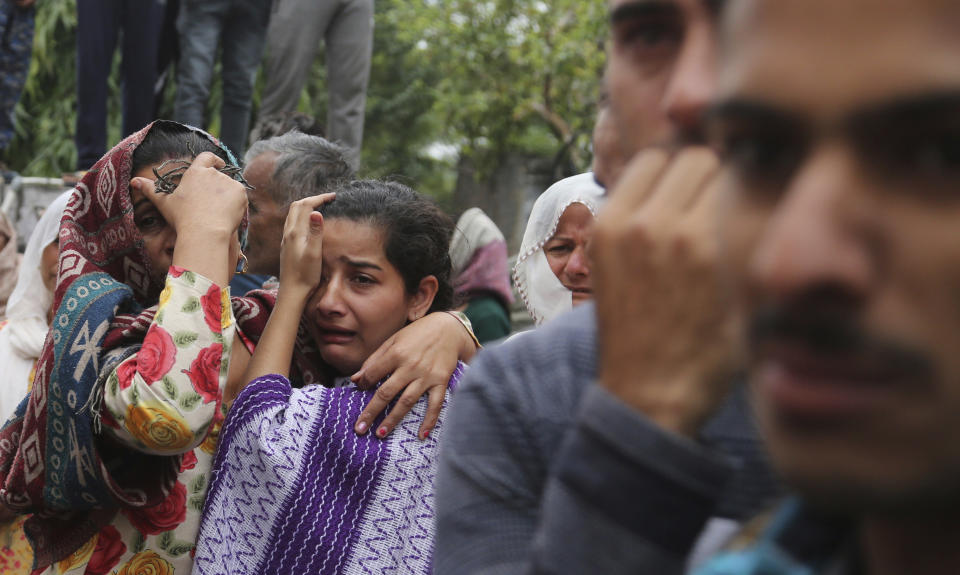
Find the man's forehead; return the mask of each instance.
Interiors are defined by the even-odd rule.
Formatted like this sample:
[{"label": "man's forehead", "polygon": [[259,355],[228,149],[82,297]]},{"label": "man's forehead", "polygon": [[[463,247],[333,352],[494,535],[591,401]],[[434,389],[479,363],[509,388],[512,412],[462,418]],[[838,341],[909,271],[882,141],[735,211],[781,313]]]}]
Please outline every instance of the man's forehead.
[{"label": "man's forehead", "polygon": [[269,170],[266,175],[269,176],[272,171],[273,165],[277,157],[277,153],[272,151],[268,151],[258,155],[249,161],[246,166],[244,172],[246,174],[253,172],[258,173],[265,170]]},{"label": "man's forehead", "polygon": [[837,115],[883,104],[888,101],[930,93],[942,93],[960,89],[960,38],[955,27],[942,25],[945,20],[959,25],[957,3],[947,3],[941,0],[732,0],[722,26],[719,83],[721,100],[740,97],[769,102],[810,115]]}]

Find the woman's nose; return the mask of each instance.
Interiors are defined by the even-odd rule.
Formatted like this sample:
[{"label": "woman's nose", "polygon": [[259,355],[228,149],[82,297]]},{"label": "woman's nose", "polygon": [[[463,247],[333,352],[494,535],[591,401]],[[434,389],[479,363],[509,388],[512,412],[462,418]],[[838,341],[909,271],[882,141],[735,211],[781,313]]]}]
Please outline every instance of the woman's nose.
[{"label": "woman's nose", "polygon": [[164,251],[172,257],[175,250],[177,237],[176,232],[171,229],[167,231],[167,233],[164,239]]},{"label": "woman's nose", "polygon": [[341,290],[342,287],[340,282],[336,280],[329,280],[324,283],[318,288],[320,291],[320,297],[317,306],[320,313],[325,315],[336,314],[343,315],[343,300]]},{"label": "woman's nose", "polygon": [[565,267],[565,272],[572,277],[577,277],[588,276],[590,272],[589,262],[587,258],[586,249],[584,245],[579,245],[572,251]]}]

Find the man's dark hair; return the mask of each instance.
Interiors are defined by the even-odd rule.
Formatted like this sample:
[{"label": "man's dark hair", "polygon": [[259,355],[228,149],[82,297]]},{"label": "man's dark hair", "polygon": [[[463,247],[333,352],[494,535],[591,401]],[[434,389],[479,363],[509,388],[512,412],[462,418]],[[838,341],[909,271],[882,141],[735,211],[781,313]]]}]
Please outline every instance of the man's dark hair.
[{"label": "man's dark hair", "polygon": [[331,219],[340,218],[370,225],[384,232],[384,249],[387,259],[402,275],[408,295],[416,292],[422,279],[430,275],[435,276],[438,282],[438,290],[429,311],[444,311],[452,308],[454,295],[451,279],[451,260],[449,254],[449,245],[454,225],[451,219],[430,199],[399,183],[370,180],[361,180],[343,184],[336,189],[336,199],[319,210],[325,217]]},{"label": "man's dark hair", "polygon": [[255,142],[246,154],[245,159],[247,164],[257,157],[265,153],[272,153],[276,155],[272,176],[274,200],[283,208],[297,200],[327,192],[343,182],[353,179],[356,174],[347,159],[349,153],[346,149],[323,138],[292,131],[280,136]]}]

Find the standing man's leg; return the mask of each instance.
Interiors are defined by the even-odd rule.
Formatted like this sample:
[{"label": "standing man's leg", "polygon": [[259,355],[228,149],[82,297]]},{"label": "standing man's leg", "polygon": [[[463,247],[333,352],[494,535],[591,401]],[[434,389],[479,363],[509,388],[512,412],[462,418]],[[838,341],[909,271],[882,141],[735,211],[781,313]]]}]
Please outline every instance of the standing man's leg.
[{"label": "standing man's leg", "polygon": [[142,128],[154,119],[155,101],[155,89],[160,38],[165,14],[165,5],[157,0],[134,0],[125,2],[123,13],[123,58],[122,63],[124,94],[123,109],[123,133],[124,137]]},{"label": "standing man's leg", "polygon": [[343,2],[339,0],[275,0],[267,38],[265,70],[265,83],[259,113],[260,117],[294,111],[308,76],[320,42],[324,37],[329,24]]},{"label": "standing man's leg", "polygon": [[179,59],[179,35],[177,29],[177,19],[179,12],[180,0],[167,0],[158,51],[157,78],[154,93],[154,117],[161,117],[161,111],[164,103],[163,96],[167,85],[172,79],[171,65],[175,65]]},{"label": "standing man's leg", "polygon": [[221,58],[222,64],[223,99],[221,113],[221,139],[239,159],[243,157],[249,125],[254,82],[262,59],[270,14],[271,0],[237,0],[224,27]]},{"label": "standing man's leg", "polygon": [[328,28],[326,39],[326,60],[328,73],[327,78],[329,96],[327,126],[328,139],[346,145],[351,151],[350,159],[354,168],[358,168],[363,136],[366,96],[371,64],[374,26],[374,9],[373,0],[348,0]]},{"label": "standing man's leg", "polygon": [[88,170],[106,152],[107,83],[120,22],[120,0],[77,0],[77,115],[75,141],[78,155],[77,170]]},{"label": "standing man's leg", "polygon": [[0,0],[0,54],[0,153],[8,147],[14,136],[14,109],[20,97],[28,72],[31,58],[34,23],[35,7],[21,8],[15,6],[12,0]]},{"label": "standing man's leg", "polygon": [[178,31],[180,35],[180,60],[178,66],[178,81],[174,115],[176,121],[197,127],[204,128],[204,114],[209,94],[214,64],[222,28],[231,4],[230,0],[182,0],[178,20]]}]

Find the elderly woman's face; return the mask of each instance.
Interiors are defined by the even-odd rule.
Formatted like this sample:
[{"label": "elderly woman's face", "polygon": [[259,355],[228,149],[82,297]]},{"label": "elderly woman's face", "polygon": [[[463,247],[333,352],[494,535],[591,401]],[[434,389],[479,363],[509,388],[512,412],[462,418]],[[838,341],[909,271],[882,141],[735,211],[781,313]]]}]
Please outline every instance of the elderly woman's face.
[{"label": "elderly woman's face", "polygon": [[[135,189],[130,189],[130,196],[134,211],[134,222],[143,239],[145,253],[150,263],[154,282],[163,285],[169,268],[172,265],[177,236],[176,230],[167,222],[157,207],[142,191]],[[156,176],[152,170],[162,164],[158,163],[144,167],[131,176],[156,180]],[[232,243],[229,257],[231,262],[238,262],[240,249],[239,241]]]},{"label": "elderly woman's face", "polygon": [[59,237],[46,246],[41,254],[41,260],[40,269],[44,285],[51,293],[55,292],[58,269],[59,243]]},{"label": "elderly woman's face", "polygon": [[575,203],[567,207],[560,219],[555,234],[544,246],[544,252],[551,269],[564,286],[572,292],[574,307],[592,299],[590,268],[586,250],[592,235],[594,216],[584,204]]}]

